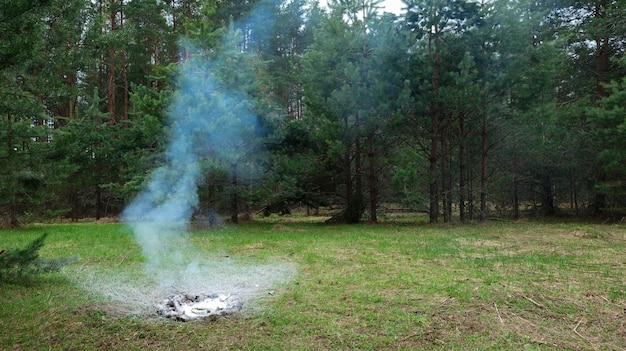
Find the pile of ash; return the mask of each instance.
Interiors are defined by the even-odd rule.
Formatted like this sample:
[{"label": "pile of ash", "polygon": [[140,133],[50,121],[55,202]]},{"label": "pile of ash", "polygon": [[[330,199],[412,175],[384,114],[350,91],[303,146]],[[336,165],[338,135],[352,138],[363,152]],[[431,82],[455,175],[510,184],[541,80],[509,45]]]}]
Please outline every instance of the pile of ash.
[{"label": "pile of ash", "polygon": [[233,295],[213,294],[172,294],[155,305],[158,315],[180,321],[189,321],[199,319],[209,318],[214,319],[220,316],[226,316],[241,310],[243,305],[242,301],[238,297]]}]

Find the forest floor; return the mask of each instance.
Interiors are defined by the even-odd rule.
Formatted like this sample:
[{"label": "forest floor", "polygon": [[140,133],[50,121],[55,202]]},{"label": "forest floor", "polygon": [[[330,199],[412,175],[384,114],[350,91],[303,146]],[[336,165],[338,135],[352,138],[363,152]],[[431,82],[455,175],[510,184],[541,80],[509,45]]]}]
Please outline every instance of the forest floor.
[{"label": "forest floor", "polygon": [[240,288],[246,299],[244,310],[227,317],[183,323],[159,318],[153,310],[155,277],[144,277],[142,249],[137,246],[129,229],[118,223],[95,223],[32,225],[20,230],[0,230],[0,248],[21,247],[45,231],[50,234],[41,253],[44,258],[80,254],[81,260],[61,272],[21,283],[0,282],[0,350],[464,350],[626,350],[626,226],[577,222],[494,222],[470,225],[431,225],[420,223],[326,225],[294,216],[260,220],[216,229],[192,231],[185,237],[206,260],[201,266],[209,288],[228,287],[235,295]]}]

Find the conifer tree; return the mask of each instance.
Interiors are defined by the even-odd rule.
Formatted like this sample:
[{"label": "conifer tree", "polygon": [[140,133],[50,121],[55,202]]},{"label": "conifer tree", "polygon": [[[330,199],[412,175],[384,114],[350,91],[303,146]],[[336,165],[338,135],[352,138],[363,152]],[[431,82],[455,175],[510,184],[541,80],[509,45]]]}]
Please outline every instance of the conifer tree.
[{"label": "conifer tree", "polygon": [[40,251],[43,247],[47,234],[45,233],[32,241],[24,248],[20,249],[16,248],[0,250],[0,284],[9,281],[21,281],[29,279],[36,275],[58,271],[63,267],[76,261],[79,257],[75,256],[51,259],[45,259],[40,257]]}]

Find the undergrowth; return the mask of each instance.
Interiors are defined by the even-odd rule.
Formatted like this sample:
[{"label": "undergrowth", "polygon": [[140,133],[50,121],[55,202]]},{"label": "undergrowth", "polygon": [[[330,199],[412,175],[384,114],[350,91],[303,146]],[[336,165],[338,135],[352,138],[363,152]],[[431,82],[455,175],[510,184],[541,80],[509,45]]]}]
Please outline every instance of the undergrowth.
[{"label": "undergrowth", "polygon": [[44,233],[35,239],[23,248],[0,249],[0,284],[5,283],[23,283],[33,279],[35,276],[47,273],[57,272],[62,268],[77,261],[79,257],[75,256],[56,258],[40,258],[40,251],[48,234]]}]

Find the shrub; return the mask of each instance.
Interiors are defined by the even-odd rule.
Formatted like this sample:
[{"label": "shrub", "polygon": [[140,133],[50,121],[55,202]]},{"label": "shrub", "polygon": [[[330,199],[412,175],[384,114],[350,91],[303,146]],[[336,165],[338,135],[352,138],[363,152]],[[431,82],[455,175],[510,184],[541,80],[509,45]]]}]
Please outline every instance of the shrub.
[{"label": "shrub", "polygon": [[6,281],[14,281],[25,280],[37,275],[45,273],[55,272],[59,270],[63,267],[72,263],[78,260],[77,256],[66,257],[50,259],[44,259],[39,257],[39,250],[43,247],[45,238],[47,237],[47,232],[29,243],[24,249],[16,249],[0,250],[0,283]]}]

